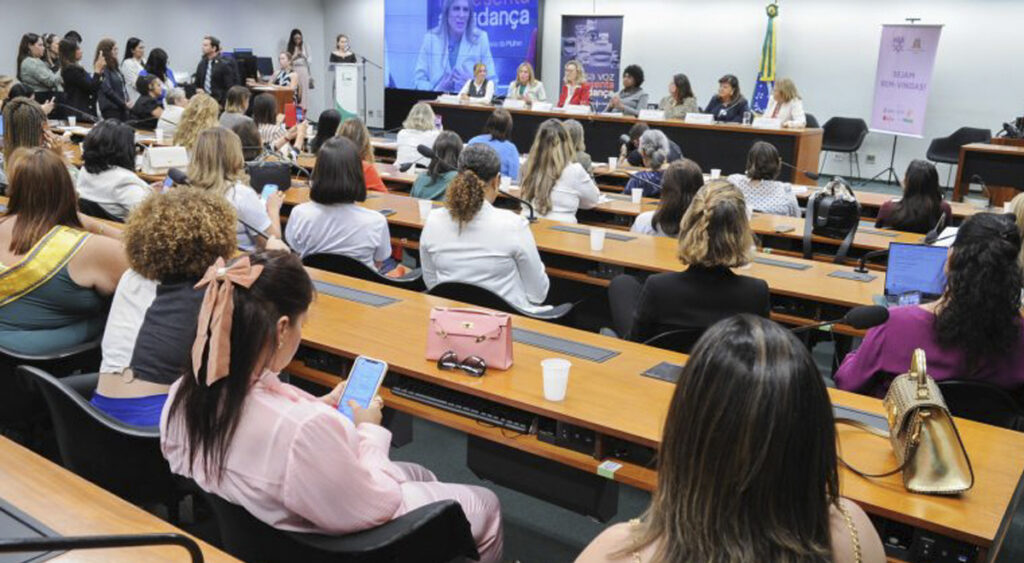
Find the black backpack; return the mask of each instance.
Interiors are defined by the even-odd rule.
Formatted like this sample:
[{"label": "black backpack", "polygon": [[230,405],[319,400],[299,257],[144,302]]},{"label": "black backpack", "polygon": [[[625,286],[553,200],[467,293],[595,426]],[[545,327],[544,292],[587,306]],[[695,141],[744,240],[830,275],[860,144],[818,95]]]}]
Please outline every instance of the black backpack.
[{"label": "black backpack", "polygon": [[805,260],[812,258],[812,235],[842,240],[834,259],[834,263],[843,263],[855,236],[860,220],[860,206],[848,182],[838,177],[832,180],[821,190],[811,195],[808,199],[805,218],[805,228],[803,240],[803,252]]}]

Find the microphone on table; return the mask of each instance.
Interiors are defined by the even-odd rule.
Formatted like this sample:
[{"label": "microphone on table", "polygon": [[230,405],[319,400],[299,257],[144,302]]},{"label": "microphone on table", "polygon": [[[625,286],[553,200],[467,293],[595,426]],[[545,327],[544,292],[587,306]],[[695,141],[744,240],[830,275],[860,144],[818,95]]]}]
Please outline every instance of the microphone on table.
[{"label": "microphone on table", "polygon": [[781,164],[797,172],[802,174],[808,178],[816,181],[820,178],[820,174],[816,172],[810,172],[797,167],[789,163],[784,160],[780,160]]},{"label": "microphone on table", "polygon": [[102,120],[99,116],[86,112],[75,107],[67,104],[61,103],[55,103],[55,107],[61,108],[67,110],[69,110],[79,115],[79,116],[87,118],[97,123]]},{"label": "microphone on table", "polygon": [[[431,147],[422,144],[417,146],[417,151],[424,157],[431,159],[436,159],[445,171],[454,171],[458,168],[449,162],[443,159],[438,158],[435,152]],[[528,208],[529,212],[528,220],[532,223],[537,221],[536,215],[532,203],[506,192],[499,192],[504,196],[520,203]]]},{"label": "microphone on table", "polygon": [[1004,132],[1007,134],[1005,136],[1009,138],[1021,138],[1022,136],[1021,131],[1016,127],[1012,124],[1008,122],[1004,122],[1002,125],[1002,129],[1000,132]]},{"label": "microphone on table", "polygon": [[415,160],[403,163],[398,168],[400,172],[406,172],[413,167],[418,163],[422,162],[426,157],[421,156]]},{"label": "microphone on table", "polygon": [[926,234],[923,242],[929,246],[938,240],[939,236],[945,228],[947,220],[945,212],[940,212],[939,218],[935,226]]},{"label": "microphone on table", "polygon": [[178,168],[168,168],[168,177],[177,185],[189,185],[190,183],[186,173]]},{"label": "microphone on table", "polygon": [[626,134],[620,134],[619,139],[620,145],[628,145],[631,141],[630,137]]},{"label": "microphone on table", "polygon": [[862,330],[868,329],[885,323],[889,317],[889,312],[887,308],[879,305],[871,305],[869,306],[860,306],[850,309],[842,318],[834,320],[798,327],[791,329],[792,334],[798,334],[822,327],[837,324],[845,324],[850,326],[855,329]]}]

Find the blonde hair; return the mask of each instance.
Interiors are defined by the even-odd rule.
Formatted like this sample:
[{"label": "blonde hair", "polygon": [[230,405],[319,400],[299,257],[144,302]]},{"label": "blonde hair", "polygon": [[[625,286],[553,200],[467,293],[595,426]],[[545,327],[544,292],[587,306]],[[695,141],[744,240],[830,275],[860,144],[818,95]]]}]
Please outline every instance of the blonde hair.
[{"label": "blonde hair", "polygon": [[746,203],[742,192],[725,179],[711,181],[700,189],[681,220],[680,228],[681,236],[678,243],[678,258],[685,265],[709,267],[724,267],[733,268],[743,266],[750,262],[754,239],[748,220]]},{"label": "blonde hair", "polygon": [[486,72],[487,68],[486,65],[482,62],[478,62],[474,65],[473,69],[474,75],[479,69],[483,68]]},{"label": "blonde hair", "polygon": [[519,71],[524,67],[529,70],[529,79],[526,85],[531,86],[535,85],[537,81],[534,69],[531,63],[524,61],[517,67],[516,74],[515,85],[523,84],[519,80]]},{"label": "blonde hair", "polygon": [[205,130],[219,125],[219,105],[216,100],[207,94],[201,92],[194,95],[183,111],[181,120],[175,132],[173,144],[185,147],[191,153],[194,149],[199,134]]},{"label": "blonde hair", "polygon": [[370,134],[367,128],[361,119],[357,117],[352,117],[341,124],[338,129],[337,136],[345,137],[352,141],[359,152],[361,159],[372,164],[375,159],[372,145],[370,141]]},{"label": "blonde hair", "polygon": [[417,102],[410,110],[405,120],[402,124],[402,128],[423,131],[433,130],[435,126],[435,115],[430,105],[424,102]]},{"label": "blonde hair", "polygon": [[538,214],[545,215],[551,211],[551,192],[565,168],[575,162],[575,150],[566,128],[556,119],[550,119],[542,123],[538,130],[526,161],[520,174],[520,184],[523,199],[533,202]]},{"label": "blonde hair", "polygon": [[800,98],[799,94],[793,81],[788,78],[783,78],[776,81],[774,88],[775,92],[779,93],[783,102],[788,102]]},{"label": "blonde hair", "polygon": [[240,138],[233,131],[217,126],[201,131],[197,137],[187,173],[190,183],[194,187],[214,192],[223,195],[237,183],[248,184],[249,179],[244,170],[245,163]]},{"label": "blonde hair", "polygon": [[[1017,226],[1021,234],[1022,239],[1024,239],[1024,193],[1018,193],[1010,202],[1010,212],[1014,215]],[[1022,245],[1018,261],[1022,268],[1024,268],[1024,245]]]},{"label": "blonde hair", "polygon": [[[585,70],[583,65],[578,59],[572,59],[567,61],[564,66],[574,65],[577,70],[577,81],[573,84],[578,85],[585,83],[587,79]],[[568,82],[567,78],[563,79]]]}]

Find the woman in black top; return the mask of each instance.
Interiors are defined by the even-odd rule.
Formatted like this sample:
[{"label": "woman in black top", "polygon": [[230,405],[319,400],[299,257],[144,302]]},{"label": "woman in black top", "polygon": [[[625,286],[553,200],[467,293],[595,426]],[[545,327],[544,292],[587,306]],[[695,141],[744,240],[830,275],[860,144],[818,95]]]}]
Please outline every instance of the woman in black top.
[{"label": "woman in black top", "polygon": [[926,234],[935,229],[941,216],[945,215],[946,224],[950,224],[952,217],[951,207],[943,199],[936,168],[931,162],[915,159],[908,166],[903,183],[903,197],[898,201],[887,201],[880,207],[875,226],[880,228]]},{"label": "woman in black top", "polygon": [[331,53],[329,62],[334,63],[357,63],[356,56],[350,49],[349,38],[344,34],[339,34],[336,39],[336,49]]},{"label": "woman in black top", "polygon": [[315,138],[311,141],[309,146],[310,152],[317,154],[320,148],[323,144],[327,140],[336,135],[337,130],[341,123],[341,115],[337,110],[329,109],[322,112],[319,117],[317,124]]},{"label": "woman in black top", "polygon": [[106,62],[103,57],[97,57],[94,63],[93,74],[89,74],[80,64],[83,53],[79,43],[72,39],[61,39],[60,44],[61,75],[64,83],[65,99],[65,104],[75,109],[67,111],[81,121],[93,123],[98,120],[96,114],[97,95],[99,91]]},{"label": "woman in black top", "polygon": [[101,116],[105,119],[112,118],[128,121],[129,110],[128,93],[123,74],[119,71],[118,58],[118,48],[115,41],[109,38],[104,38],[98,43],[96,51],[96,58],[102,57],[105,61],[98,101]]},{"label": "woman in black top", "polygon": [[140,96],[131,107],[130,115],[132,120],[132,125],[137,129],[152,130],[156,129],[158,121],[163,111],[163,107],[160,101],[163,95],[163,88],[162,83],[157,77],[150,75],[145,75],[138,78],[136,84],[136,89],[140,92]]},{"label": "woman in black top", "polygon": [[705,185],[696,195],[681,222],[678,255],[687,270],[652,275],[642,284],[632,276],[622,275],[613,279],[609,288],[609,297],[613,322],[617,333],[631,340],[642,342],[662,333],[674,330],[689,329],[693,331],[693,341],[715,322],[737,314],[748,313],[768,317],[770,310],[769,288],[763,280],[736,274],[731,269],[748,265],[754,241],[748,220],[744,195],[726,180],[715,180]]},{"label": "woman in black top", "polygon": [[734,75],[728,74],[720,78],[718,92],[710,101],[704,112],[714,116],[715,121],[724,122],[743,122],[744,113],[750,111],[748,102],[741,93],[738,80]]}]

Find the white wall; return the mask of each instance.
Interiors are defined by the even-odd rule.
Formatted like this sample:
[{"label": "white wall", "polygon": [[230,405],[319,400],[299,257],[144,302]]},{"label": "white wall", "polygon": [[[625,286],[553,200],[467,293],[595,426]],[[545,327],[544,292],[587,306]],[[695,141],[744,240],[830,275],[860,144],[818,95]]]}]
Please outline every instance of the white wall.
[{"label": "white wall", "polygon": [[[323,32],[328,52],[333,49],[336,36],[341,32],[350,37],[350,49],[358,55],[362,55],[377,65],[384,66],[384,0],[324,0]],[[367,125],[375,127],[383,127],[384,92],[383,71],[367,62],[365,66],[367,85]],[[331,90],[329,84],[324,91],[324,104],[331,100]]]},{"label": "white wall", "polygon": [[313,56],[312,70],[316,85],[310,107],[312,115],[318,115],[324,103],[326,52],[323,39],[324,1],[337,2],[333,0],[54,0],[43,3],[3,1],[0,19],[0,54],[0,74],[14,74],[17,49],[21,35],[27,31],[64,33],[72,28],[83,35],[84,63],[89,69],[96,43],[103,37],[114,37],[122,51],[129,35],[141,38],[149,49],[160,47],[168,52],[171,67],[176,71],[194,72],[201,56],[200,46],[204,35],[214,35],[220,39],[225,51],[240,47],[253,48],[258,55],[272,57],[276,63],[276,54],[284,49],[291,28],[300,28]]}]

